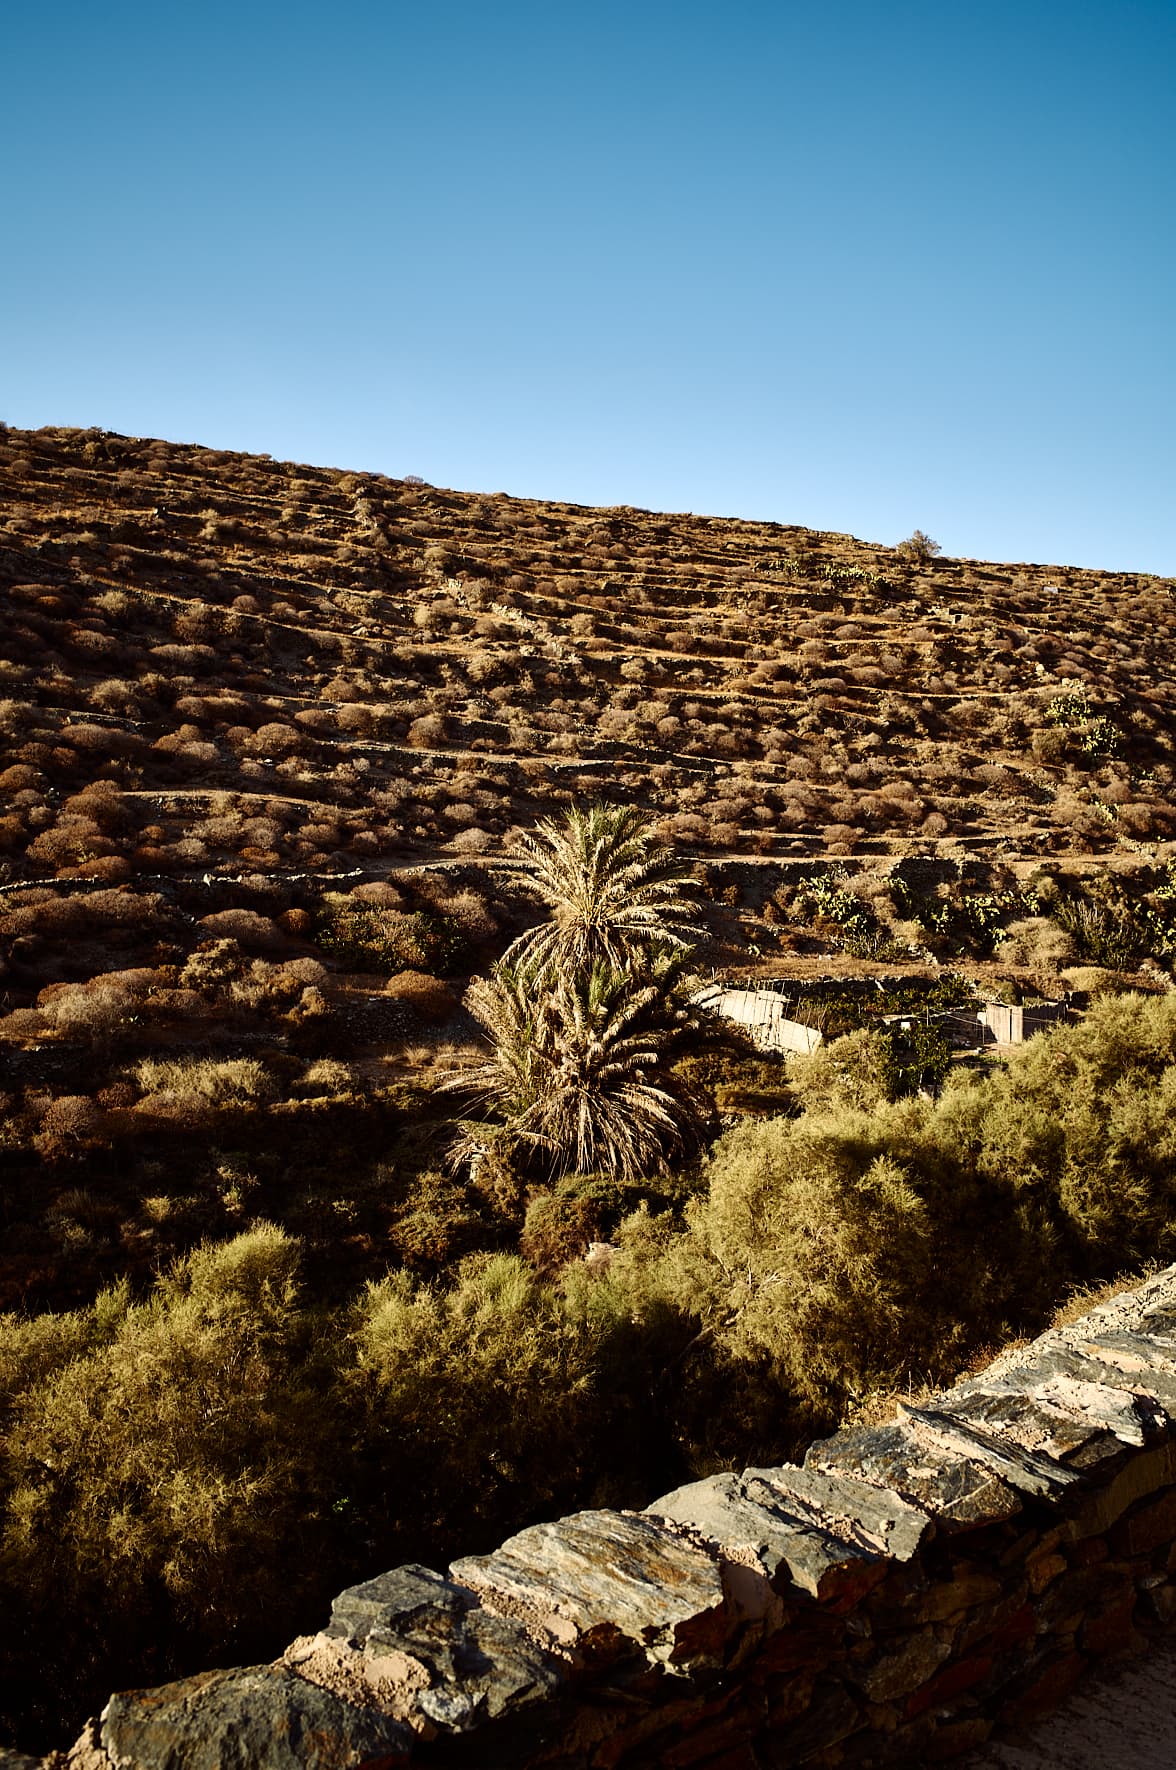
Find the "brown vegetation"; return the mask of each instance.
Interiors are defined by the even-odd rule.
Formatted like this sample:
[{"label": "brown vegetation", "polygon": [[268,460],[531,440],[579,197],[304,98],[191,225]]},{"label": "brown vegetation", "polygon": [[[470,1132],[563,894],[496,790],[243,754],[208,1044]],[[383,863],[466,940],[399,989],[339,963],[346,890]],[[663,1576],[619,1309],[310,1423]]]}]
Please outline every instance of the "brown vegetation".
[{"label": "brown vegetation", "polygon": [[[1057,1098],[1037,1115],[1009,1083],[979,1144],[983,1104],[961,1085],[936,1109],[909,1101],[885,1119],[889,1072],[871,1033],[806,1074],[686,1039],[673,1088],[729,1127],[703,1171],[680,1150],[665,1174],[652,1141],[611,1174],[530,1170],[502,1137],[458,1175],[445,1165],[457,1105],[440,1080],[477,1057],[464,988],[537,920],[501,859],[538,817],[603,798],[641,812],[658,838],[696,856],[704,962],[730,969],[925,971],[948,959],[1015,996],[1044,986],[1108,996],[1101,1035],[1130,1045],[1113,1005],[1121,975],[1171,970],[1176,951],[1170,586],[1140,577],[943,559],[923,536],[895,550],[788,526],[528,502],[114,436],[53,430],[0,435],[0,1151],[6,1164],[0,1303],[0,1363],[13,1519],[5,1555],[30,1654],[83,1658],[111,1586],[143,1677],[264,1633],[264,1611],[313,1599],[264,1558],[299,1528],[327,1586],[381,1556],[456,1548],[455,1497],[492,1465],[473,1525],[496,1534],[544,1506],[630,1496],[729,1454],[770,1454],[919,1358],[947,1360],[1171,1234],[1162,1124],[1142,1100],[1121,1101],[1114,1159],[1090,1181],[1065,1164],[1028,1191],[1008,1175],[1017,1136],[1056,1154]],[[185,1359],[229,1424],[218,1442],[177,1400],[180,1380],[144,1394],[151,1359],[175,1374]],[[767,1268],[801,1278],[805,1255],[788,1226],[825,1222],[828,1268],[806,1295],[762,1282]],[[948,1230],[1006,1262],[972,1287],[943,1282]],[[74,1633],[59,1640],[39,1569],[48,1542],[60,1543]],[[219,1625],[205,1598],[248,1564],[258,1578]],[[1146,1060],[1165,1089],[1171,1028],[1155,1023]],[[618,1240],[591,1287],[580,1258],[590,1242]],[[1075,1149],[1108,1142],[1094,1107],[1074,1129]],[[586,1440],[623,1445],[620,1464],[586,1467]],[[144,1428],[121,1463],[119,1409]],[[880,1236],[904,1249],[901,1274],[878,1264]],[[807,1102],[826,1127],[770,1118]],[[217,1390],[221,1368],[245,1371],[242,1395]],[[771,1226],[771,1246],[742,1245],[751,1222]],[[566,996],[568,1023],[602,1004]],[[25,1702],[19,1666],[0,1710]]]},{"label": "brown vegetation", "polygon": [[[721,852],[894,854],[931,837],[970,852],[1124,851],[1171,837],[1171,587],[1148,577],[948,560],[919,532],[894,549],[783,525],[475,497],[397,481],[112,436],[54,430],[0,435],[9,522],[1,533],[4,777],[11,794],[0,842],[8,878],[105,878],[376,864],[436,851],[491,852],[511,824],[528,823],[588,765],[650,811],[696,797],[692,841]],[[816,764],[800,819],[773,803],[798,760]],[[909,815],[899,818],[880,799],[879,788],[906,789]],[[387,793],[399,795],[390,815],[371,816]]]}]

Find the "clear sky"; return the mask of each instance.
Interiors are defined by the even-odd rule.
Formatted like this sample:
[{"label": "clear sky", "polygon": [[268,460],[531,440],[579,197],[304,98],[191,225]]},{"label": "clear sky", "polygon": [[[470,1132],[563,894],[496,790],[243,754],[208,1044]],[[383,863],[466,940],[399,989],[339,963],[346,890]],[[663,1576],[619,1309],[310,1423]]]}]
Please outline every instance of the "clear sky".
[{"label": "clear sky", "polygon": [[1176,573],[1176,129],[1175,0],[933,0],[715,1],[427,0],[207,0],[28,3],[8,11],[0,60],[7,145],[0,167],[0,418],[19,426],[88,425],[519,495],[777,519],[893,543],[919,526],[955,555]]}]

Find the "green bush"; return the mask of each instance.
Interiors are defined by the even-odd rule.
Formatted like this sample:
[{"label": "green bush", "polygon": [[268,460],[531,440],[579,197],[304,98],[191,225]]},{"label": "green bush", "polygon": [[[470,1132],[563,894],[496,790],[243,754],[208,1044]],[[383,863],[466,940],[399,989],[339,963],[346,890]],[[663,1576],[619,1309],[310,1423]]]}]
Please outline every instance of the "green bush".
[{"label": "green bush", "polygon": [[398,1274],[372,1287],[357,1308],[352,1332],[355,1364],[344,1384],[348,1409],[374,1480],[364,1495],[364,1512],[385,1543],[418,1552],[422,1537],[453,1552],[479,1543],[488,1547],[499,1531],[534,1515],[551,1515],[574,1497],[593,1423],[593,1342],[569,1320],[557,1294],[515,1255],[475,1255],[462,1264],[450,1289],[415,1286]]},{"label": "green bush", "polygon": [[824,1043],[809,1055],[794,1060],[793,1083],[796,1098],[807,1112],[820,1112],[843,1107],[871,1111],[891,1101],[925,1089],[934,1092],[943,1082],[950,1066],[950,1046],[945,1036],[934,1025],[913,1021],[879,1030],[860,1029]]},{"label": "green bush", "polygon": [[392,976],[409,970],[436,976],[451,975],[459,970],[467,945],[461,927],[452,918],[438,913],[408,912],[360,902],[341,893],[327,893],[316,918],[315,937],[319,946],[352,968]]},{"label": "green bush", "polygon": [[888,1040],[882,1032],[862,1028],[821,1044],[811,1053],[793,1060],[791,1067],[793,1091],[802,1109],[808,1113],[820,1113],[841,1108],[872,1111],[893,1098],[893,1064]]},{"label": "green bush", "polygon": [[951,1049],[947,1037],[933,1024],[913,1020],[908,1023],[890,1028],[884,1035],[889,1060],[890,1094],[895,1099],[922,1091],[936,1092],[947,1077],[951,1060]]},{"label": "green bush", "polygon": [[912,534],[897,545],[896,551],[901,558],[913,563],[929,563],[942,553],[941,545],[919,529],[915,529]]},{"label": "green bush", "polygon": [[1048,1198],[1066,1240],[1071,1268],[1082,1279],[1104,1276],[1136,1260],[1176,1258],[1176,997],[1124,995],[1099,998],[1080,1023],[1031,1040],[1013,1056],[1006,1072],[984,1087],[973,1084],[966,1096],[973,1121],[969,1134],[978,1171],[987,1178],[1005,1177]]},{"label": "green bush", "polygon": [[0,1584],[20,1651],[29,1654],[38,1679],[82,1683],[117,1639],[126,1664],[149,1662],[164,1672],[193,1650],[222,1654],[255,1638],[273,1612],[287,1617],[301,1594],[322,1592],[324,1495],[320,1483],[330,1462],[320,1448],[324,1418],[297,1293],[298,1244],[264,1225],[223,1245],[204,1248],[179,1263],[144,1303],[132,1302],[125,1284],[102,1296],[94,1307],[58,1322],[0,1321],[1,1402],[7,1421],[2,1470],[4,1510]]},{"label": "green bush", "polygon": [[[951,1379],[967,1355],[1019,1332],[1037,1331],[1065,1290],[1147,1260],[1176,1258],[1176,996],[1100,998],[1082,1022],[1031,1040],[995,1075],[953,1074],[937,1100],[889,1099],[884,1041],[864,1032],[822,1048],[799,1083],[805,1114],[746,1123],[718,1141],[684,1210],[616,1216],[642,1192],[614,1180],[570,1180],[532,1201],[523,1237],[535,1261],[560,1273],[552,1285],[516,1254],[474,1254],[434,1284],[397,1272],[334,1311],[301,1300],[298,1245],[267,1225],[185,1257],[140,1300],[123,1284],[73,1314],[0,1318],[0,1592],[7,1619],[0,1704],[57,1741],[117,1683],[152,1682],[216,1658],[267,1655],[317,1619],[328,1593],[377,1565],[488,1548],[522,1524],[585,1504],[631,1504],[714,1467],[795,1456],[875,1388]],[[421,1243],[423,1266],[458,1251],[477,1193],[430,1170],[388,1232]],[[597,1224],[620,1246],[602,1273],[564,1256]]]},{"label": "green bush", "polygon": [[572,1193],[539,1193],[529,1201],[519,1246],[526,1259],[541,1273],[552,1276],[569,1263],[583,1254],[592,1240],[601,1238],[601,1214],[598,1204],[590,1197]]}]

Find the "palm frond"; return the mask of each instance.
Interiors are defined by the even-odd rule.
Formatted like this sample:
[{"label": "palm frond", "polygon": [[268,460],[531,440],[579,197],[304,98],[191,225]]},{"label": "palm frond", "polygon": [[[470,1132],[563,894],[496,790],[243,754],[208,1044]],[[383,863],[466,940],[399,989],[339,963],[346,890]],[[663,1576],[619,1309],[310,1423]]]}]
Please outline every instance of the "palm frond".
[{"label": "palm frond", "polygon": [[456,1080],[509,1127],[511,1137],[554,1177],[573,1172],[606,1171],[628,1181],[663,1169],[667,1152],[682,1148],[696,1130],[697,1119],[689,1094],[665,1074],[668,1046],[675,1033],[651,962],[644,975],[598,962],[587,971],[566,973],[545,990],[536,990],[533,970],[504,963],[470,988],[465,1002],[492,1042],[487,1062]]},{"label": "palm frond", "polygon": [[547,907],[550,921],[520,937],[511,951],[546,964],[587,966],[599,958],[617,966],[639,947],[659,944],[686,948],[701,935],[694,898],[698,888],[689,871],[669,849],[655,842],[649,818],[637,808],[598,803],[585,810],[571,807],[561,819],[542,819],[533,833],[520,837],[511,873],[517,887]]}]

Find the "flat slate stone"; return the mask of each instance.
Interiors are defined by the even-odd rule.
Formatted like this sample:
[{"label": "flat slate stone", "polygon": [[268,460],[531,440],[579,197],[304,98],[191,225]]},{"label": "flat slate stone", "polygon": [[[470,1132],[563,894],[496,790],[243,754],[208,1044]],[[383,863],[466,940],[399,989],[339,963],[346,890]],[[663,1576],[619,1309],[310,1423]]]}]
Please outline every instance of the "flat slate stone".
[{"label": "flat slate stone", "polygon": [[1123,1328],[1098,1330],[1078,1337],[1092,1340],[1097,1344],[1118,1344],[1135,1347],[1151,1365],[1176,1372],[1176,1337],[1153,1335],[1145,1323],[1139,1330],[1132,1330]]},{"label": "flat slate stone", "polygon": [[417,1564],[407,1564],[345,1590],[333,1600],[330,1620],[325,1631],[328,1636],[345,1639],[353,1646],[361,1646],[373,1628],[392,1629],[403,1623],[409,1626],[419,1615],[439,1610],[450,1615],[467,1608],[473,1601],[472,1595],[433,1570]]},{"label": "flat slate stone", "polygon": [[885,1559],[875,1540],[859,1527],[850,1526],[838,1534],[818,1507],[773,1487],[753,1470],[744,1475],[718,1474],[680,1488],[660,1498],[647,1509],[649,1514],[687,1525],[713,1540],[733,1561],[754,1567],[770,1582],[784,1575],[801,1589],[820,1599],[830,1596],[854,1563],[867,1563],[871,1568]]},{"label": "flat slate stone", "polygon": [[836,1474],[786,1464],[780,1467],[744,1471],[744,1481],[761,1483],[770,1491],[786,1495],[789,1502],[815,1507],[835,1534],[859,1531],[866,1541],[895,1561],[906,1561],[912,1558],[932,1526],[928,1513],[892,1492],[842,1473]]},{"label": "flat slate stone", "polygon": [[1011,1487],[1037,1497],[1060,1491],[1080,1480],[1079,1474],[1034,1451],[1025,1449],[1015,1441],[971,1423],[949,1408],[937,1409],[918,1408],[899,1404],[899,1418],[910,1423],[917,1437],[983,1465]]},{"label": "flat slate stone", "polygon": [[1176,1415],[1176,1374],[1154,1364],[1145,1370],[1139,1365],[1134,1337],[1109,1333],[1098,1340],[1083,1337],[1055,1338],[1042,1351],[1033,1366],[1034,1387],[1062,1376],[1079,1383],[1097,1384],[1124,1389],[1151,1407],[1144,1407],[1141,1417],[1146,1418],[1149,1411],[1156,1420],[1156,1430],[1162,1430],[1169,1414]]},{"label": "flat slate stone", "polygon": [[1160,1343],[1144,1334],[1123,1329],[1099,1331],[1095,1333],[1077,1332],[1072,1329],[1062,1332],[1061,1339],[1080,1352],[1091,1352],[1098,1357],[1110,1360],[1126,1372],[1137,1373],[1144,1380],[1154,1374],[1165,1380],[1176,1378],[1176,1344]]},{"label": "flat slate stone", "polygon": [[1176,1347],[1176,1307],[1168,1303],[1154,1305],[1142,1311],[1137,1329],[1142,1333]]},{"label": "flat slate stone", "polygon": [[410,1623],[372,1627],[363,1650],[375,1669],[380,1659],[400,1653],[419,1663],[429,1675],[430,1687],[414,1697],[415,1704],[439,1731],[463,1731],[483,1718],[492,1719],[553,1696],[566,1683],[568,1663],[519,1621],[476,1607],[417,1613]]},{"label": "flat slate stone", "polygon": [[981,1462],[920,1439],[909,1423],[902,1421],[882,1427],[850,1429],[811,1446],[805,1457],[804,1469],[848,1475],[897,1494],[930,1514],[943,1529],[950,1531],[971,1529],[1017,1516],[1023,1507],[1017,1493]]},{"label": "flat slate stone", "polygon": [[1035,1387],[1032,1393],[1034,1400],[1043,1407],[1095,1425],[1122,1443],[1140,1447],[1169,1425],[1168,1414],[1151,1398],[1141,1396],[1127,1388],[1059,1376]]},{"label": "flat slate stone", "polygon": [[115,1694],[100,1719],[100,1743],[118,1770],[359,1770],[388,1770],[408,1764],[413,1735],[406,1727],[373,1709],[357,1706],[283,1669],[256,1667],[201,1675],[157,1688]]},{"label": "flat slate stone", "polygon": [[[1105,1418],[1095,1420],[1090,1406],[1063,1405],[1060,1397],[1056,1404],[1044,1396],[1044,1385],[1032,1388],[1035,1372],[1025,1371],[987,1382],[982,1377],[939,1398],[940,1404],[954,1416],[980,1429],[1007,1438],[1026,1449],[1059,1461],[1103,1443],[1109,1456],[1117,1454],[1119,1445]],[[1104,1417],[1134,1399],[1118,1391],[1106,1391],[1107,1400],[1102,1411]],[[1142,1444],[1142,1427],[1133,1413],[1133,1428]]]},{"label": "flat slate stone", "polygon": [[720,1645],[728,1627],[721,1573],[716,1559],[669,1524],[647,1516],[589,1510],[555,1522],[527,1528],[489,1555],[464,1558],[451,1566],[452,1578],[476,1592],[486,1608],[541,1626],[565,1646],[592,1654],[620,1652],[626,1642],[637,1645],[656,1661],[679,1663],[710,1654]]}]

